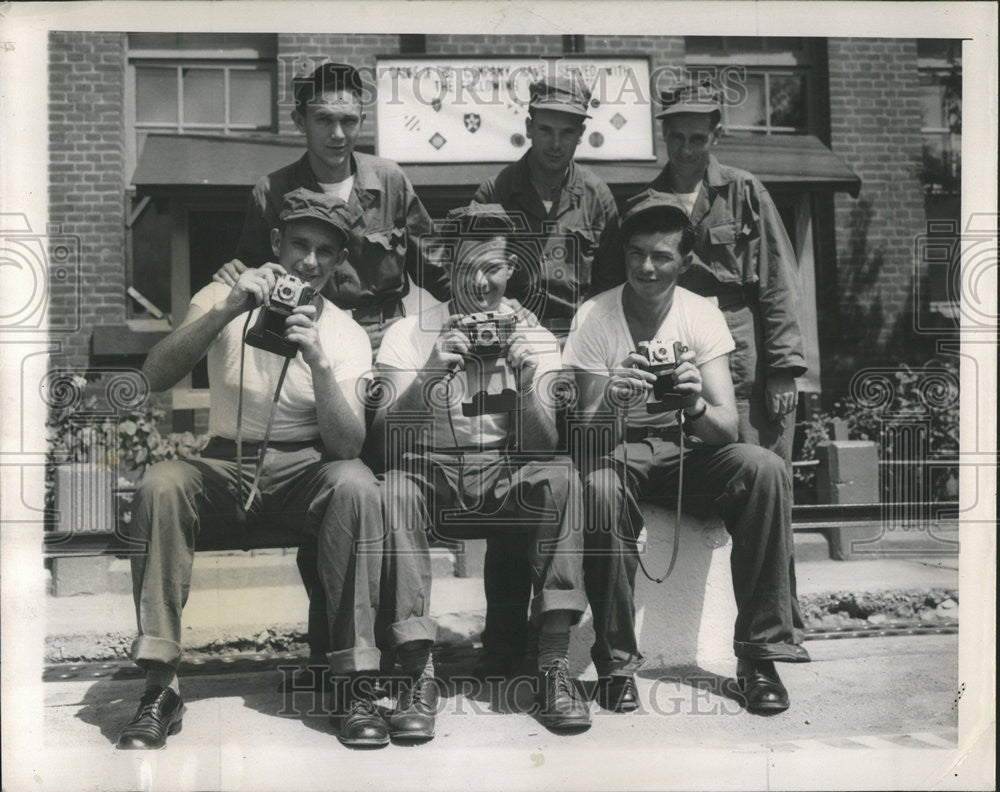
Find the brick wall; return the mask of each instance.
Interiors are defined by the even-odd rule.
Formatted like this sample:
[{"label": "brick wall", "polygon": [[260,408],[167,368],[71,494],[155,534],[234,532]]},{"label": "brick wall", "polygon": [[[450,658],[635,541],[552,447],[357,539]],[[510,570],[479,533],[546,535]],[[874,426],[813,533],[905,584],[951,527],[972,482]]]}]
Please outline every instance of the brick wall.
[{"label": "brick wall", "polygon": [[124,117],[125,33],[51,32],[49,39],[49,205],[50,223],[61,226],[60,233],[75,236],[79,240],[80,266],[84,297],[82,305],[78,306],[72,288],[55,279],[51,282],[50,319],[54,332],[75,319],[76,310],[81,312],[82,333],[57,335],[66,357],[58,362],[74,367],[86,367],[91,327],[124,322],[126,281],[124,215]]},{"label": "brick wall", "polygon": [[563,53],[562,37],[549,35],[475,35],[431,34],[426,37],[426,50],[428,54],[461,56],[472,55],[487,57],[504,56],[557,56]]},{"label": "brick wall", "polygon": [[922,148],[916,43],[911,39],[829,39],[830,146],[860,174],[864,184],[858,199],[839,193],[834,200],[836,262],[835,299],[825,306],[830,334],[822,343],[825,390],[843,392],[851,375],[860,367],[873,364],[890,365],[901,360],[920,362],[931,354],[926,340],[912,334],[914,264],[912,254],[915,237],[925,231],[924,199],[917,173]]}]

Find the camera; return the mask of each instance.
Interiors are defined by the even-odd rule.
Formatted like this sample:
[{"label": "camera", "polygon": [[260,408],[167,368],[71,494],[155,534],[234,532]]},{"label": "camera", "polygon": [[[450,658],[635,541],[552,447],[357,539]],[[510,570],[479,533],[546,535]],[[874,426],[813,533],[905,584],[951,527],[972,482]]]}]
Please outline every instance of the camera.
[{"label": "camera", "polygon": [[292,359],[298,353],[298,345],[284,338],[287,319],[297,306],[308,304],[316,296],[316,291],[305,282],[290,274],[278,276],[275,284],[256,321],[247,333],[246,344]]},{"label": "camera", "polygon": [[648,370],[657,376],[652,395],[646,402],[646,412],[652,414],[681,409],[689,397],[674,390],[674,373],[682,353],[688,351],[688,347],[679,342],[673,342],[672,349],[658,340],[639,342],[636,351],[648,360]]},{"label": "camera", "polygon": [[460,320],[459,327],[467,336],[470,342],[469,355],[482,359],[494,359],[504,356],[510,343],[510,338],[516,326],[516,315],[512,313],[483,312],[467,315]]}]

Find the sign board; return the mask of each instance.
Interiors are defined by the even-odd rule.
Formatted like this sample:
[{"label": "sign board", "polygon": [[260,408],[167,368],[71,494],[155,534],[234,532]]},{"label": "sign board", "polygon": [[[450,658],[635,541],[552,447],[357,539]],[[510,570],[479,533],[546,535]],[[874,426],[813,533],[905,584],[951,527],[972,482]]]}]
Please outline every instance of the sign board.
[{"label": "sign board", "polygon": [[377,153],[403,163],[508,162],[520,158],[530,146],[525,133],[530,84],[546,75],[566,75],[590,87],[592,96],[585,130],[575,158],[579,160],[655,160],[653,125],[649,91],[649,61],[644,58],[479,58],[471,57],[395,58],[380,58],[377,68]]}]

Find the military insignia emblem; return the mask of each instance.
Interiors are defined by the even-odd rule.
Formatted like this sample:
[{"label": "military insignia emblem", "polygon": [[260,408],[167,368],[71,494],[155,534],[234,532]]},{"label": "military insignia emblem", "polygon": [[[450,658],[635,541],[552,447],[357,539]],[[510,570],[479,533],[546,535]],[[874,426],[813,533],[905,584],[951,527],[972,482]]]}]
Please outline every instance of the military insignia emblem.
[{"label": "military insignia emblem", "polygon": [[465,126],[470,133],[475,133],[481,127],[481,115],[474,113],[468,113],[464,115],[464,122]]}]

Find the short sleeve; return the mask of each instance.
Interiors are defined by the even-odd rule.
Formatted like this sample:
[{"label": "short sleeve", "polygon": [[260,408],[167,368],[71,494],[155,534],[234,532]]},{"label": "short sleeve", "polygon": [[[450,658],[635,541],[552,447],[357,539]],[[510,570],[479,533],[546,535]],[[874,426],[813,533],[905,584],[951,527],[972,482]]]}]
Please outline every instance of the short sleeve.
[{"label": "short sleeve", "polygon": [[578,312],[574,321],[574,325],[569,334],[562,355],[564,365],[586,371],[607,372],[612,364],[608,360],[608,328],[602,325],[599,311],[594,310],[595,302],[588,302],[583,305]]},{"label": "short sleeve", "polygon": [[395,369],[412,371],[422,368],[424,361],[417,360],[417,351],[411,337],[414,327],[414,322],[407,318],[396,322],[390,326],[382,340],[377,357],[377,363],[381,366]]},{"label": "short sleeve", "polygon": [[735,343],[722,312],[715,306],[706,300],[698,300],[700,309],[694,319],[694,327],[689,329],[690,337],[695,338],[696,365],[700,366],[715,358],[728,354],[735,349]]},{"label": "short sleeve", "polygon": [[190,306],[198,308],[205,312],[209,311],[215,304],[226,297],[231,287],[215,282],[211,282],[193,295],[190,301]]},{"label": "short sleeve", "polygon": [[341,314],[334,326],[334,332],[324,334],[324,346],[328,359],[334,361],[334,377],[339,384],[361,379],[370,379],[372,368],[372,352],[370,340],[364,329],[346,314]]}]

